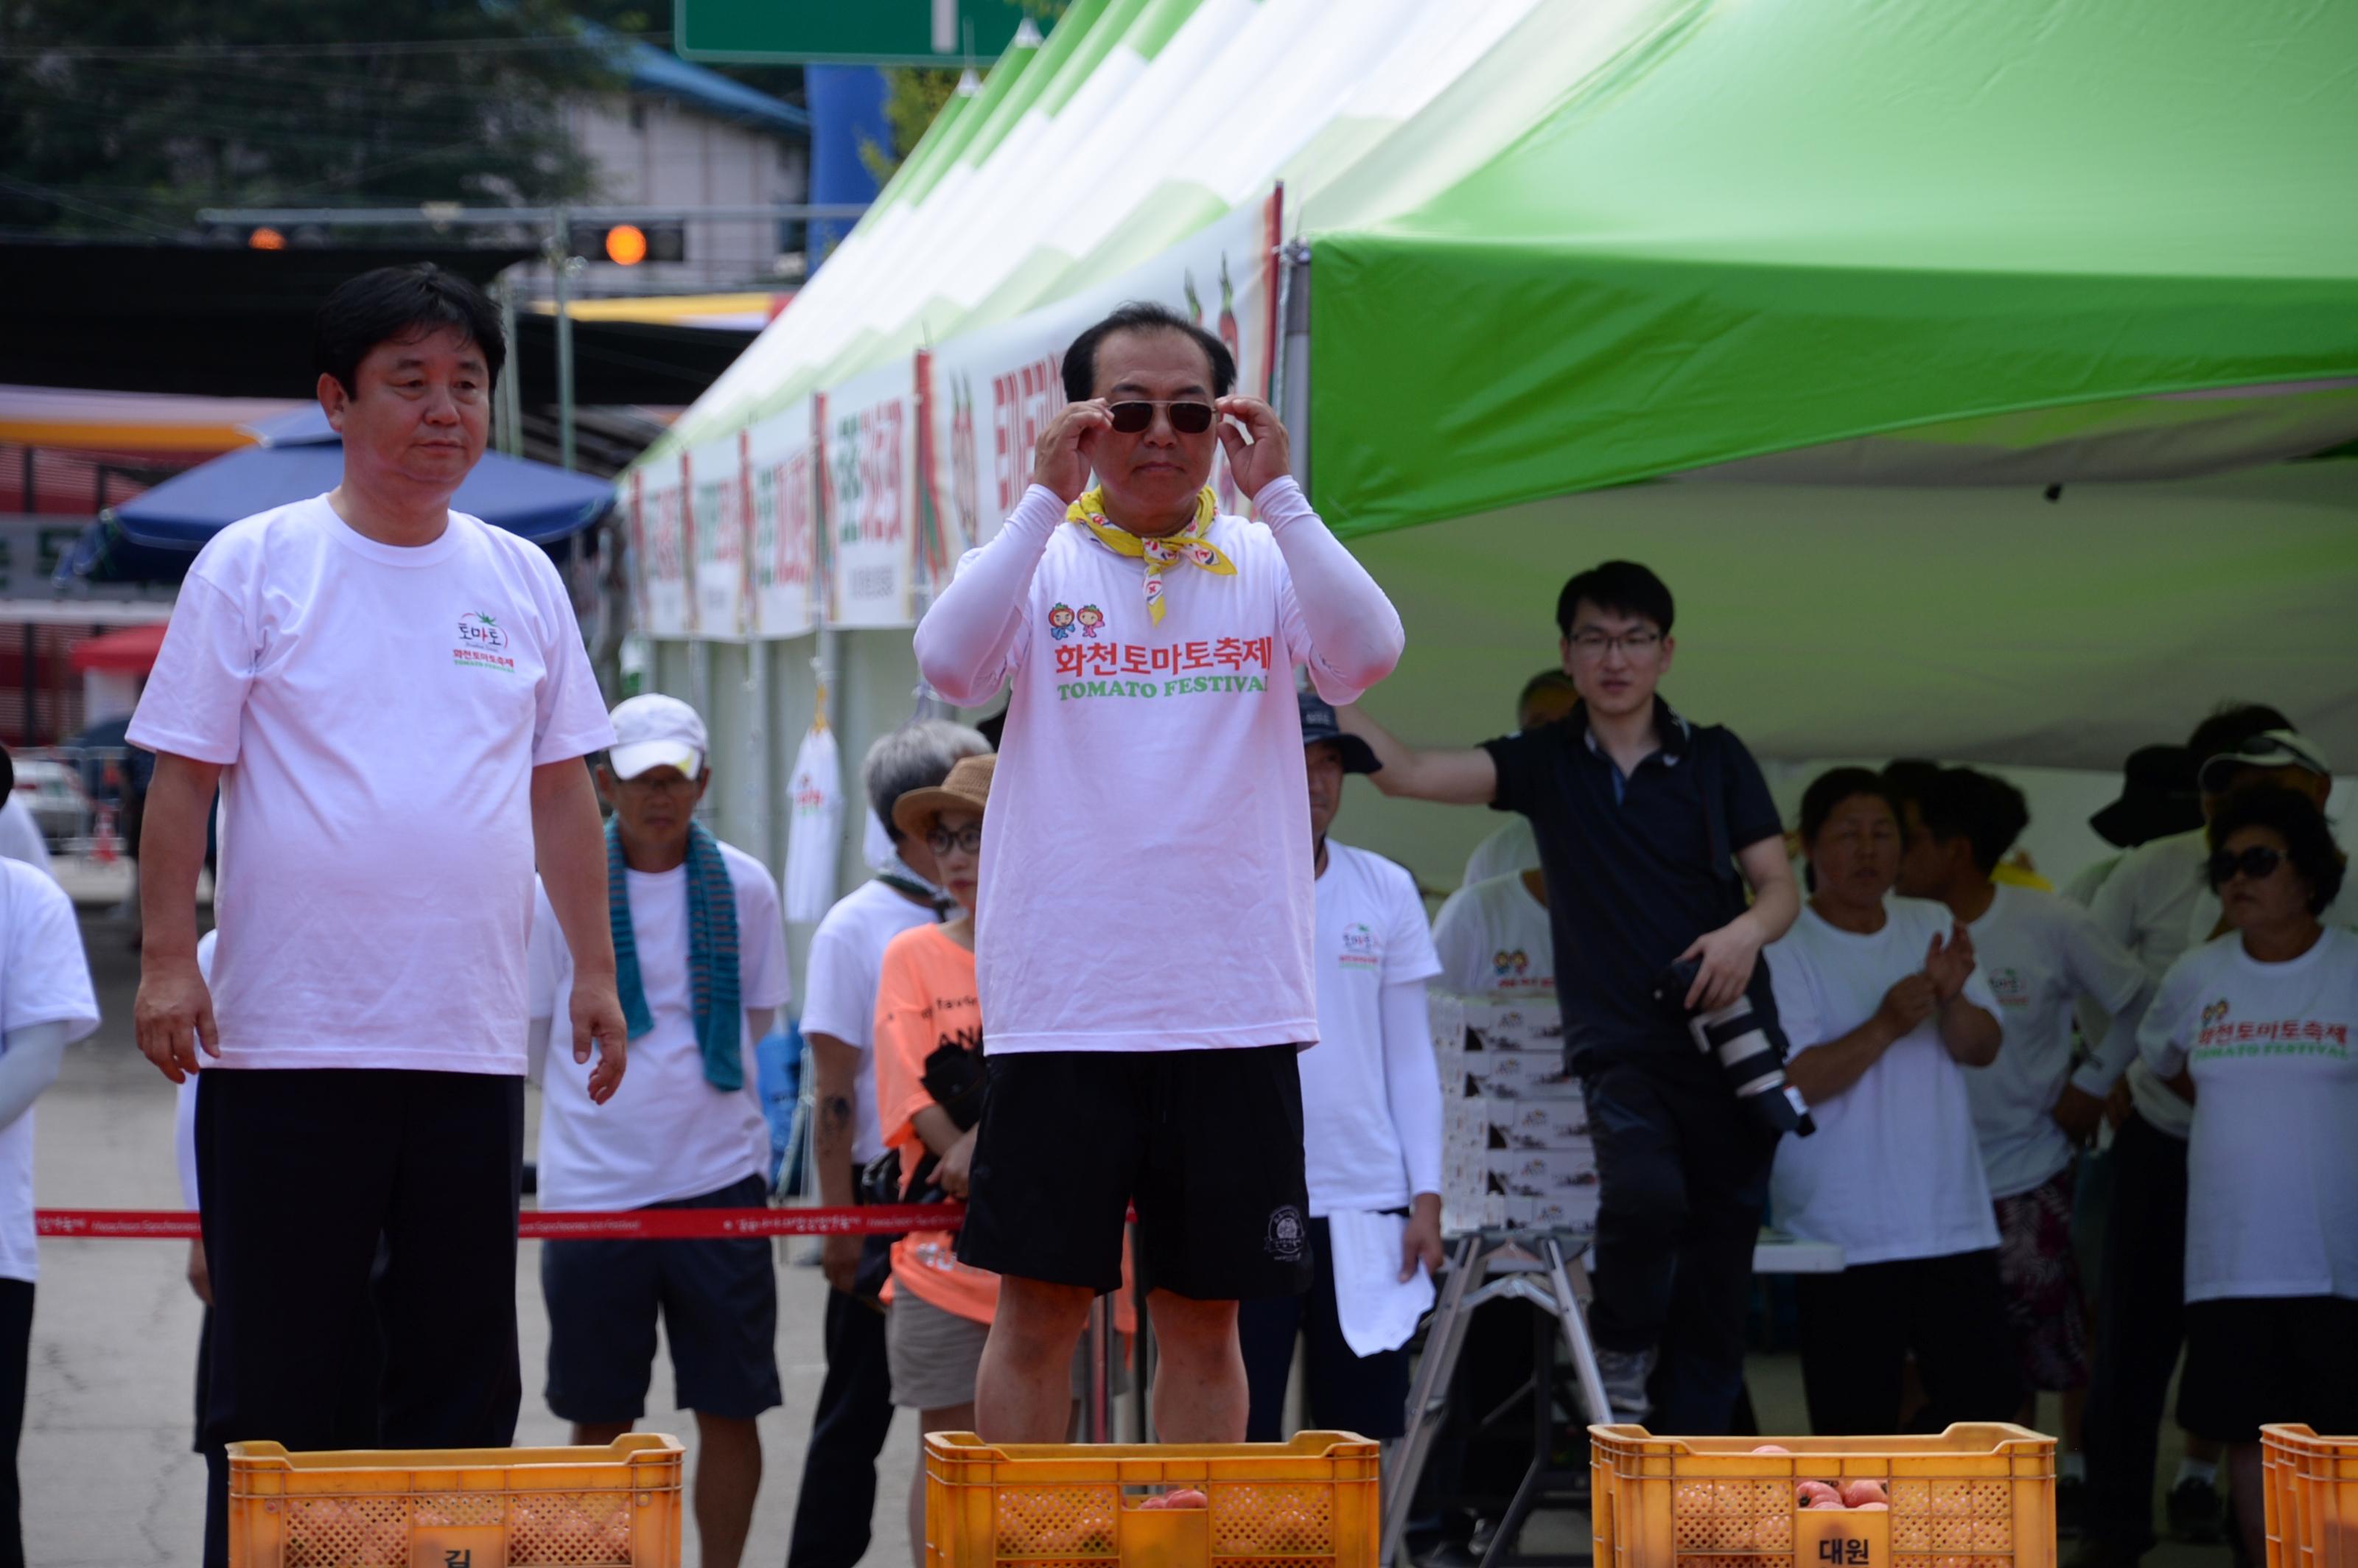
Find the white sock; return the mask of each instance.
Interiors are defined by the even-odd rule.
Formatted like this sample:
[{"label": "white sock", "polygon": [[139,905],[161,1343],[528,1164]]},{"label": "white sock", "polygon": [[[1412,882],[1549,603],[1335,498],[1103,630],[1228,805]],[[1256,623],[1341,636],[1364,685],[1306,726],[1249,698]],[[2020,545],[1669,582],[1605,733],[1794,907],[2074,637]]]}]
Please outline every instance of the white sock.
[{"label": "white sock", "polygon": [[2216,1461],[2202,1461],[2189,1457],[2181,1459],[2173,1486],[2180,1485],[2190,1479],[2198,1481],[2206,1486],[2215,1486],[2218,1466]]},{"label": "white sock", "polygon": [[2085,1480],[2086,1466],[2084,1454],[2079,1452],[2065,1452],[2059,1456],[2059,1476],[2064,1479]]}]

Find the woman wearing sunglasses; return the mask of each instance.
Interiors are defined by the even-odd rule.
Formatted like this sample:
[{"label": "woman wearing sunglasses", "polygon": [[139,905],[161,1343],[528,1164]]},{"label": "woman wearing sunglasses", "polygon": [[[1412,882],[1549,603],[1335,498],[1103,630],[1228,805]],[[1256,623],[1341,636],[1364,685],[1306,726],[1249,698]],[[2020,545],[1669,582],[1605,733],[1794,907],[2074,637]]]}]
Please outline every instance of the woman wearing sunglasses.
[{"label": "woman wearing sunglasses", "polygon": [[2258,1427],[2265,1422],[2304,1422],[2323,1433],[2358,1432],[2358,935],[2320,922],[2343,881],[2344,859],[2320,810],[2309,795],[2274,784],[2252,784],[2227,796],[2209,822],[2210,881],[2221,898],[2223,935],[2182,956],[2166,975],[2138,1036],[2145,1061],[2191,1102],[2185,1271],[2187,1355],[2177,1416],[2187,1431],[2227,1444],[2232,1502],[2251,1563],[2266,1553]]}]

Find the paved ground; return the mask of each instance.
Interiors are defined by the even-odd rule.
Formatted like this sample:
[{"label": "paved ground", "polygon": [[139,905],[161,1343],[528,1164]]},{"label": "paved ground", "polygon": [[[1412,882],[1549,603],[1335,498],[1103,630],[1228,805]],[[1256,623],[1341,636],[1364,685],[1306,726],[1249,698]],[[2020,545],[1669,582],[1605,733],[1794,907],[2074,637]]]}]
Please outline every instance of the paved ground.
[{"label": "paved ground", "polygon": [[[200,1309],[184,1281],[185,1243],[109,1240],[43,1243],[27,1414],[20,1462],[27,1560],[49,1568],[114,1568],[195,1563],[200,1525],[202,1465],[189,1451],[192,1368]],[[40,1101],[37,1195],[45,1206],[172,1208],[179,1202],[172,1159],[173,1089],[133,1049],[128,1023],[136,968],[124,933],[101,909],[85,908],[84,930],[106,1023],[93,1039],[70,1052],[61,1081]],[[783,1563],[811,1409],[823,1375],[818,1325],[825,1288],[816,1268],[782,1267],[779,1347],[786,1403],[761,1423],[769,1467],[746,1562],[759,1566]],[[563,1442],[565,1431],[536,1397],[546,1335],[535,1244],[526,1242],[517,1284],[527,1392],[518,1442]],[[901,1503],[914,1458],[914,1417],[903,1416],[886,1448],[877,1519],[881,1528],[867,1562],[890,1568],[902,1560]],[[1790,1358],[1761,1357],[1751,1371],[1756,1400],[1768,1431],[1801,1430],[1798,1377]],[[1528,1545],[1537,1551],[1585,1545],[1585,1521],[1574,1515],[1536,1520]],[[650,1428],[692,1434],[692,1420],[668,1410],[669,1375],[657,1371]],[[2155,1554],[2152,1568],[2224,1568],[2223,1552],[2177,1548]],[[691,1530],[687,1562],[697,1563]]]}]

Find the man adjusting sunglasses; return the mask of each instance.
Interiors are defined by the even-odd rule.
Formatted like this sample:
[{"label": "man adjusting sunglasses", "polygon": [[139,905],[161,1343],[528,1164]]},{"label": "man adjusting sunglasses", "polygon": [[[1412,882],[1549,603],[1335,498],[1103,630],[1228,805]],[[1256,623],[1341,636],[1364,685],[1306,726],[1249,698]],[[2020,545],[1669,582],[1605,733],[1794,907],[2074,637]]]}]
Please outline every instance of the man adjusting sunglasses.
[{"label": "man adjusting sunglasses", "polygon": [[[1318,1038],[1311,822],[1294,665],[1331,701],[1348,701],[1392,670],[1403,646],[1400,620],[1381,590],[1320,520],[1292,477],[1286,432],[1267,403],[1231,393],[1237,367],[1221,340],[1161,306],[1128,305],[1079,335],[1063,358],[1068,404],[1037,441],[1031,487],[1001,532],[967,559],[915,633],[917,663],[936,692],[967,706],[1012,686],[981,859],[976,979],[990,1044],[990,1094],[977,1136],[958,1260],[1001,1277],[1001,1295],[975,1387],[976,1429],[990,1442],[1060,1440],[1070,1418],[1069,1360],[1093,1298],[1120,1282],[1125,1214],[1133,1202],[1159,1357],[1154,1418],[1166,1442],[1241,1442],[1249,1394],[1238,1342],[1238,1300],[1302,1294],[1313,1277],[1297,1050]],[[1217,962],[1141,974],[1133,957],[1138,938],[1217,952]],[[1223,514],[1209,481],[1221,449],[1260,520]]]}]

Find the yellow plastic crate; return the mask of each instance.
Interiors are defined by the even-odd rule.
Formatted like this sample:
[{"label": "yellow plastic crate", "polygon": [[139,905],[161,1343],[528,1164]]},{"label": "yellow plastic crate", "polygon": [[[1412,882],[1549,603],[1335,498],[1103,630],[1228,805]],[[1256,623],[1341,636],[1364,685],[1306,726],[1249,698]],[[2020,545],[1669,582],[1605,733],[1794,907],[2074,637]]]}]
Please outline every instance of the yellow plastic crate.
[{"label": "yellow plastic crate", "polygon": [[[1591,1426],[1595,1568],[2053,1568],[2056,1558],[2052,1439],[2011,1423],[1953,1424],[1939,1435],[1834,1438],[1657,1437],[1632,1424]],[[1795,1500],[1798,1481],[1861,1478],[1887,1482],[1889,1509],[1802,1510]],[[1753,1448],[1771,1442],[1792,1450],[1790,1454],[1755,1454]]]},{"label": "yellow plastic crate", "polygon": [[2267,1568],[2358,1568],[2358,1436],[2321,1436],[2301,1424],[2271,1424],[2261,1427]]},{"label": "yellow plastic crate", "polygon": [[229,1444],[229,1556],[233,1568],[679,1568],[682,1545],[682,1445],[671,1436],[633,1433],[604,1447],[290,1453],[275,1442],[244,1442]]},{"label": "yellow plastic crate", "polygon": [[[1379,1444],[1348,1433],[1304,1432],[1283,1444],[1125,1445],[988,1444],[971,1433],[930,1433],[925,1440],[927,1568],[1377,1568],[1380,1532]],[[1208,1496],[1208,1508],[1163,1510],[1141,1507],[1157,1490],[1199,1487]]]}]

